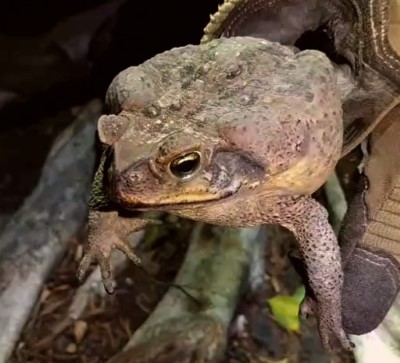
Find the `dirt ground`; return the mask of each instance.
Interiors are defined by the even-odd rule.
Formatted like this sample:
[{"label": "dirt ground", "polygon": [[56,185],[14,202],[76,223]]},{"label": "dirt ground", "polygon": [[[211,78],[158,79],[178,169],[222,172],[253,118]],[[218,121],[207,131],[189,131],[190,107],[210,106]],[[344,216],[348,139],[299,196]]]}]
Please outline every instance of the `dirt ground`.
[{"label": "dirt ground", "polygon": [[[84,314],[78,322],[72,323],[66,318],[68,309],[79,285],[75,277],[76,270],[82,250],[80,246],[85,239],[85,231],[78,240],[70,241],[70,246],[60,266],[43,288],[40,298],[24,331],[10,363],[29,363],[61,362],[98,363],[103,362],[121,350],[132,334],[145,320],[168,287],[150,281],[141,271],[131,264],[117,276],[118,287],[114,295],[103,298],[93,298]],[[300,284],[299,278],[289,263],[285,253],[295,242],[290,234],[278,227],[271,228],[265,257],[266,265],[265,284],[256,292],[245,292],[232,325],[230,343],[224,359],[221,363],[250,363],[275,362],[285,359],[292,363],[342,363],[353,362],[351,355],[327,355],[321,348],[315,322],[311,320],[302,322],[300,334],[291,333],[278,326],[268,307],[267,299],[278,294],[291,294]],[[169,234],[151,242],[151,247],[142,251],[141,255],[151,267],[154,277],[165,282],[172,281],[184,257],[192,225],[190,221],[179,228],[179,232],[170,229]],[[149,234],[145,239],[144,245],[149,244]]]}]

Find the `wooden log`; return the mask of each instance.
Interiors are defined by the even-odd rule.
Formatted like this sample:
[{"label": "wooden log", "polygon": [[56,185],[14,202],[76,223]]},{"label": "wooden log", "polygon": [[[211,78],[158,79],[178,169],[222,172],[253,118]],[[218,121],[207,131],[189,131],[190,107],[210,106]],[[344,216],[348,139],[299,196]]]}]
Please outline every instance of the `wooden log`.
[{"label": "wooden log", "polygon": [[228,327],[238,303],[242,289],[249,282],[251,261],[254,261],[254,253],[260,253],[260,248],[254,248],[255,244],[259,244],[266,240],[263,228],[241,229],[227,229],[214,227],[214,238],[205,238],[200,231],[202,227],[198,224],[194,229],[186,257],[175,280],[175,284],[181,286],[192,295],[192,298],[175,287],[169,289],[154,311],[145,322],[133,335],[123,351],[112,358],[108,363],[139,363],[150,362],[155,363],[172,362],[177,363],[188,362],[191,358],[196,357],[196,362],[217,362],[223,355],[226,345]]},{"label": "wooden log", "polygon": [[82,108],[75,122],[63,132],[55,142],[44,165],[38,185],[5,227],[0,237],[0,362],[6,362],[37,299],[43,283],[62,256],[67,246],[67,241],[76,236],[83,226],[87,215],[87,202],[93,174],[95,156],[94,149],[94,136],[97,120],[101,113],[101,101],[94,100]]}]

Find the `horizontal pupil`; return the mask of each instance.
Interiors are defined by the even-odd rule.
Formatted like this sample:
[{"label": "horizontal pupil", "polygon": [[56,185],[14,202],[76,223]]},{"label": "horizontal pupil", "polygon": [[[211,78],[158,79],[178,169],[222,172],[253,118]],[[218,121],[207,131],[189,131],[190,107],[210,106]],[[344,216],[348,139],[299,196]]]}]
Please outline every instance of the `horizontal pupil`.
[{"label": "horizontal pupil", "polygon": [[194,154],[189,154],[181,157],[175,160],[171,165],[171,171],[176,175],[184,175],[192,173],[197,167],[199,163],[200,158],[198,154],[196,153],[192,153]]},{"label": "horizontal pupil", "polygon": [[185,159],[187,160],[178,161],[178,165],[177,165],[180,171],[181,172],[186,173],[192,171],[193,169],[196,165],[196,159]]}]

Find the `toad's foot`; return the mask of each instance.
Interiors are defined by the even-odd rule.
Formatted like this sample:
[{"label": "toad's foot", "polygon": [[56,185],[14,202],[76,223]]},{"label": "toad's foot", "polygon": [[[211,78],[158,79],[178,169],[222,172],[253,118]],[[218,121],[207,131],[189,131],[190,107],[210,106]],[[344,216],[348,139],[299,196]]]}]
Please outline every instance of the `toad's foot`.
[{"label": "toad's foot", "polygon": [[145,227],[151,221],[144,219],[139,219],[133,218],[131,219],[120,217],[117,212],[91,212],[89,216],[89,225],[88,244],[83,258],[78,268],[77,275],[78,279],[82,281],[92,262],[98,263],[100,268],[104,287],[108,293],[112,294],[114,289],[110,263],[111,253],[113,249],[117,249],[125,253],[130,260],[137,265],[141,264],[140,258],[134,252],[128,241],[128,235],[132,232],[139,230]]},{"label": "toad's foot", "polygon": [[105,233],[101,238],[97,238],[89,244],[84,256],[82,259],[77,272],[78,279],[82,281],[88,270],[92,262],[98,263],[101,273],[103,283],[106,290],[109,294],[113,294],[114,289],[110,263],[111,253],[113,249],[118,249],[127,255],[129,259],[137,265],[141,265],[141,260],[134,252],[128,242],[120,240],[116,235],[112,233]]},{"label": "toad's foot", "polygon": [[328,301],[328,302],[319,304],[316,301],[309,297],[305,297],[300,306],[300,314],[302,318],[306,318],[311,315],[313,315],[317,318],[319,333],[323,347],[329,351],[334,351],[332,350],[343,348],[347,350],[351,350],[356,346],[351,341],[343,329],[342,322],[341,309],[336,305]]},{"label": "toad's foot", "polygon": [[341,304],[335,304],[334,301],[335,297],[333,295],[332,299],[326,299],[326,304],[318,304],[313,291],[310,285],[310,281],[307,275],[307,271],[304,262],[300,257],[298,253],[291,251],[289,255],[291,262],[295,269],[301,277],[305,286],[306,294],[300,305],[299,314],[302,319],[306,319],[313,315],[317,318],[319,332],[323,346],[329,351],[342,348],[349,350],[353,349],[354,345],[350,340],[344,330],[342,322],[342,313]]}]

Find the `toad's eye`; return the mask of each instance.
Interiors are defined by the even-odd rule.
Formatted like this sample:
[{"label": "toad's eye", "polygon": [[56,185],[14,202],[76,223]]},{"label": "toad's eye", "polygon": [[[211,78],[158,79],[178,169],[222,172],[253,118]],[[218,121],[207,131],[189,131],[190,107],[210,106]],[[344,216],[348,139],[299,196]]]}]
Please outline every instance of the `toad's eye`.
[{"label": "toad's eye", "polygon": [[201,159],[200,153],[196,152],[192,152],[179,157],[178,157],[171,162],[169,166],[171,173],[176,177],[180,179],[186,179],[193,175],[200,167]]}]

